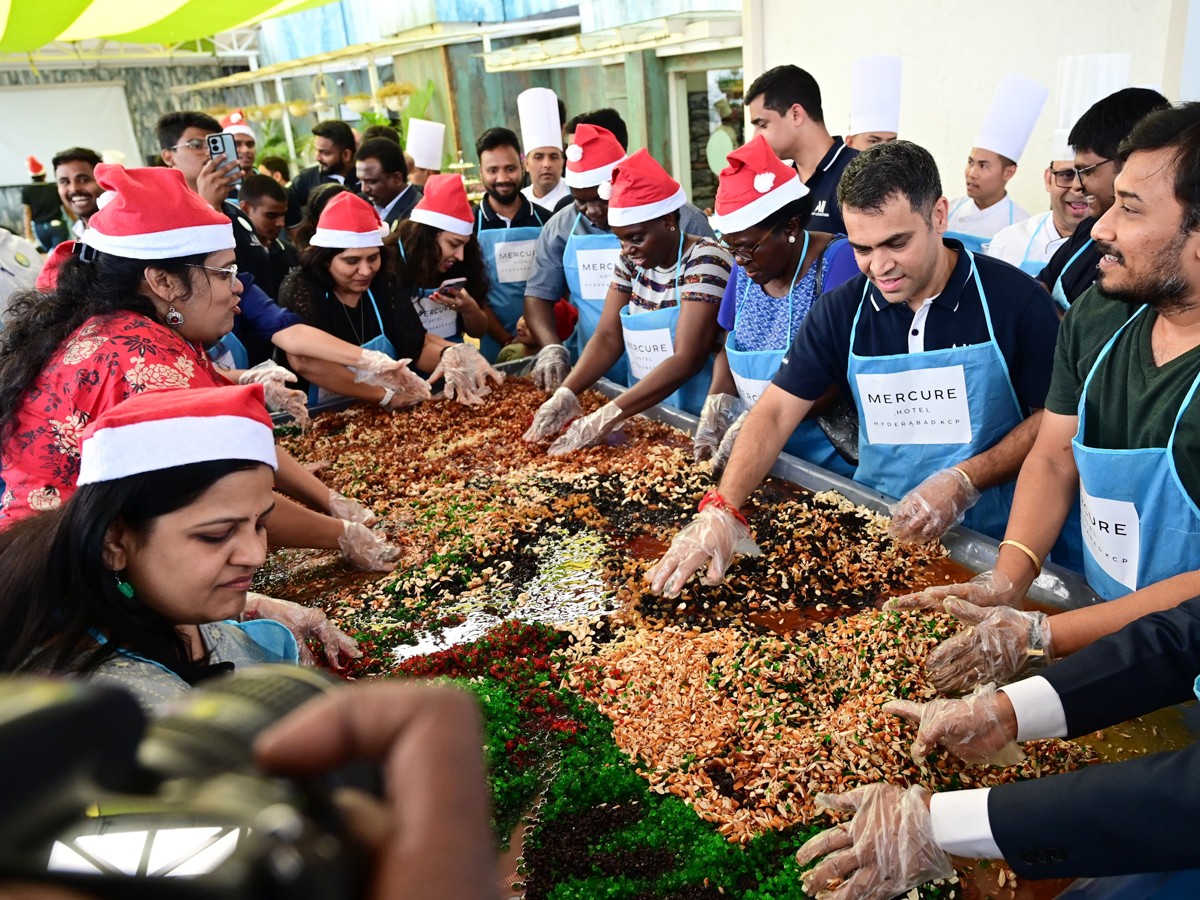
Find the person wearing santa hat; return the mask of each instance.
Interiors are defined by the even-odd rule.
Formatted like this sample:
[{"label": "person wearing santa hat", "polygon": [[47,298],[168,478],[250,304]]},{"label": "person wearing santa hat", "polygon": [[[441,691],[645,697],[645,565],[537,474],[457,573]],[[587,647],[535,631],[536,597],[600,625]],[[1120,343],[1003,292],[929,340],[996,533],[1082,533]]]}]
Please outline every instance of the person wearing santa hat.
[{"label": "person wearing santa hat", "polygon": [[529,174],[531,183],[520,191],[525,197],[549,213],[553,213],[560,202],[570,195],[569,188],[563,179],[565,160],[562,137],[561,102],[554,92],[547,88],[531,88],[518,95],[518,111],[521,129],[521,143],[525,150],[524,165]]},{"label": "person wearing santa hat", "polygon": [[[663,402],[695,413],[701,409],[711,377],[711,351],[718,334],[717,314],[732,264],[730,254],[713,239],[685,233],[679,211],[686,201],[681,187],[644,148],[618,164],[613,171],[607,218],[622,249],[596,332],[560,388],[540,407],[523,439],[544,442],[569,425],[547,450],[550,455],[561,455],[601,441],[624,420]],[[629,357],[630,389],[595,413],[584,417],[577,396],[592,386],[625,352]]]},{"label": "person wearing santa hat", "polygon": [[362,655],[353,641],[328,622],[322,610],[249,593],[253,577],[267,556],[267,523],[274,513],[273,474],[278,465],[271,418],[265,410],[262,385],[145,392],[104,411],[80,433],[78,490],[59,508],[13,526],[0,538],[0,619],[10,630],[0,661],[0,672],[45,671],[79,675],[132,692],[149,715],[161,715],[169,701],[214,672],[268,662],[300,662],[300,640],[313,636],[325,643],[331,664]]},{"label": "person wearing santa hat", "polygon": [[[525,316],[528,327],[541,347],[532,372],[536,386],[550,394],[556,390],[569,371],[572,359],[577,359],[597,328],[621,248],[609,225],[608,210],[612,172],[627,153],[621,136],[591,120],[596,119],[624,127],[615,111],[606,109],[578,115],[567,126],[574,143],[567,149],[567,181],[574,203],[558,210],[545,225],[536,245],[533,271],[526,285]],[[553,305],[567,295],[579,312],[578,324],[566,347],[557,332]],[[687,233],[711,238],[712,229],[703,213],[688,202],[679,211],[681,228]],[[628,371],[626,360],[620,358],[607,375],[619,383],[627,383]]]},{"label": "person wearing santa hat", "polygon": [[21,196],[24,224],[24,236],[29,242],[38,244],[42,252],[48,252],[68,237],[57,189],[54,185],[46,183],[46,172],[44,167],[34,156],[28,156],[27,163],[33,183],[22,187]]},{"label": "person wearing santa hat", "polygon": [[255,173],[256,141],[254,132],[245,118],[241,109],[236,109],[220,120],[221,130],[234,136],[237,159],[244,178]]},{"label": "person wearing santa hat", "polygon": [[[60,506],[74,492],[79,469],[79,440],[83,429],[103,412],[138,393],[169,388],[227,386],[231,380],[263,382],[269,403],[284,408],[303,398],[284,384],[295,376],[279,367],[222,376],[211,366],[203,346],[231,330],[241,290],[234,263],[232,225],[188,188],[181,173],[161,167],[133,169],[101,164],[95,175],[107,192],[73,256],[62,265],[54,293],[18,296],[0,338],[0,475],[7,485],[0,503],[0,526]],[[316,513],[280,496],[272,528],[273,542],[279,545],[338,549],[364,568],[389,570],[397,554],[360,523],[371,516],[355,504],[339,506],[339,496],[282,452],[277,479],[280,488],[316,509],[338,511],[345,520]]]},{"label": "person wearing santa hat", "polygon": [[[694,454],[697,460],[712,459],[714,469],[723,468],[745,417],[771,381],[816,297],[858,273],[848,242],[823,233],[806,231],[812,212],[812,196],[795,171],[778,159],[762,134],[729,154],[720,179],[711,223],[737,263],[717,321],[728,334],[714,362],[713,377],[694,437]],[[789,438],[784,451],[849,478],[854,469],[841,458],[812,415]]]}]

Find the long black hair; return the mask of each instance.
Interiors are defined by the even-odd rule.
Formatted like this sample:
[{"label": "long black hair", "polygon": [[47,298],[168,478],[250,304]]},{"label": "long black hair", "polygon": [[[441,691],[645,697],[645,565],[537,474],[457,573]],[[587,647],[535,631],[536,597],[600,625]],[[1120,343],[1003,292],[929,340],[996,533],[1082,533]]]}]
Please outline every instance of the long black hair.
[{"label": "long black hair", "polygon": [[134,260],[101,253],[88,264],[77,258],[68,259],[60,269],[56,289],[50,294],[28,291],[15,294],[5,318],[5,326],[0,335],[0,442],[8,440],[24,394],[41,373],[52,355],[67,338],[90,318],[119,311],[130,311],[142,314],[163,325],[152,303],[137,290],[147,267],[154,267],[176,275],[182,280],[190,296],[190,280],[185,270],[188,265],[203,263],[208,254],[197,254],[170,260]]},{"label": "long black hair", "polygon": [[252,469],[262,463],[242,460],[222,460],[178,466],[112,481],[82,485],[63,507],[22,520],[0,534],[0,671],[38,670],[89,673],[123,648],[167,667],[191,684],[213,673],[205,658],[196,662],[174,623],[135,597],[128,598],[117,588],[117,575],[105,565],[103,550],[107,530],[119,519],[138,536],[148,534],[157,518],[189,505],[220,479],[235,472]]},{"label": "long black hair", "polygon": [[462,277],[466,279],[466,291],[480,304],[486,304],[490,284],[476,235],[472,234],[463,249],[463,259],[446,272],[438,271],[442,255],[437,241],[441,230],[427,224],[406,219],[401,222],[394,232],[385,239],[385,244],[396,244],[403,250],[396,264],[401,296],[415,289],[435,289],[448,278]]},{"label": "long black hair", "polygon": [[[343,252],[346,248],[331,248],[309,245],[299,253],[299,266],[291,271],[281,283],[277,300],[279,305],[296,313],[308,324],[326,331],[334,330],[329,320],[331,307],[325,298],[336,288],[329,269],[334,258]],[[391,309],[395,298],[395,248],[384,245],[381,249],[381,265],[370,286],[370,290],[382,309]]]}]

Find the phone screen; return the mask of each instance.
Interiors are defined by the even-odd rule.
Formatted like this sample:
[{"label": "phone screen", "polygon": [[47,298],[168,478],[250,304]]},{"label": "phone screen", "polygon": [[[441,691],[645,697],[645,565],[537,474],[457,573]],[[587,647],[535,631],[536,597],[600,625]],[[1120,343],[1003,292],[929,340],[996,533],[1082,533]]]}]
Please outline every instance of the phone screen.
[{"label": "phone screen", "polygon": [[437,290],[440,292],[446,290],[456,290],[465,286],[466,282],[466,278],[462,277],[457,277],[459,278],[448,279],[442,282],[442,283]]},{"label": "phone screen", "polygon": [[[223,154],[226,161],[221,165],[225,167],[228,162],[237,162],[237,152],[234,137],[231,133],[222,132],[208,135],[207,142],[210,158],[215,158]],[[232,183],[240,186],[241,179],[239,168],[237,180]]]}]

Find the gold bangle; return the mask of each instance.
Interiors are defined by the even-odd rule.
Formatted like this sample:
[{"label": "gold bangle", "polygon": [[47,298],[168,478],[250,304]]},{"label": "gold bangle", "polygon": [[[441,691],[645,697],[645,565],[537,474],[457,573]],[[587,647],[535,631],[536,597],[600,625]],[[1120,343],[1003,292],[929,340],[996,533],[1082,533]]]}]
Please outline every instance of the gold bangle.
[{"label": "gold bangle", "polygon": [[977,490],[973,481],[967,472],[959,466],[952,466],[952,470],[957,472],[965,479],[967,483],[973,490]]},{"label": "gold bangle", "polygon": [[1035,573],[1035,579],[1041,572],[1042,568],[1042,564],[1037,555],[1027,546],[1015,540],[1009,539],[1005,539],[999,543],[999,547],[1010,546],[1019,550],[1025,554],[1034,567]]}]

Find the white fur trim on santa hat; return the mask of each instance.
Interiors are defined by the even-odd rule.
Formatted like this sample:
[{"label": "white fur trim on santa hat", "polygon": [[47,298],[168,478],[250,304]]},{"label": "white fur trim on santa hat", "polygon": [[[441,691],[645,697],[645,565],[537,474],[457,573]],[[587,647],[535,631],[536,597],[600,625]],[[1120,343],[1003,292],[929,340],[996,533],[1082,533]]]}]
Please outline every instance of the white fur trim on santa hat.
[{"label": "white fur trim on santa hat", "polygon": [[[723,234],[734,234],[756,225],[787,204],[808,194],[809,190],[796,176],[789,179],[778,186],[742,207],[724,215],[715,214],[708,219],[714,231]],[[612,222],[611,209],[608,221]]]},{"label": "white fur trim on santa hat", "polygon": [[278,464],[272,430],[261,422],[240,415],[183,417],[146,421],[98,430],[86,440],[86,452],[81,452],[78,485],[114,480],[141,473],[218,459],[244,459],[263,463],[277,469]]},{"label": "white fur trim on santa hat", "polygon": [[410,214],[409,218],[413,221],[421,223],[462,236],[470,235],[474,230],[474,221],[467,221],[442,213],[433,210],[416,207]]},{"label": "white fur trim on santa hat", "polygon": [[630,207],[623,207],[609,206],[608,219],[610,225],[622,227],[640,223],[664,216],[679,209],[687,202],[685,194],[681,186],[674,194],[667,198],[648,204]]},{"label": "white fur trim on santa hat", "polygon": [[612,181],[612,171],[628,157],[623,157],[607,165],[588,170],[574,171],[568,166],[564,178],[568,187],[583,189],[597,187],[602,183]]},{"label": "white fur trim on santa hat", "polygon": [[152,233],[114,236],[103,234],[90,225],[85,229],[82,242],[98,251],[122,258],[147,260],[168,259],[235,248],[235,242],[231,222],[225,224],[190,226]]},{"label": "white fur trim on santa hat", "polygon": [[386,230],[363,232],[323,229],[318,227],[310,241],[311,245],[328,248],[354,249],[376,247],[382,246]]}]

